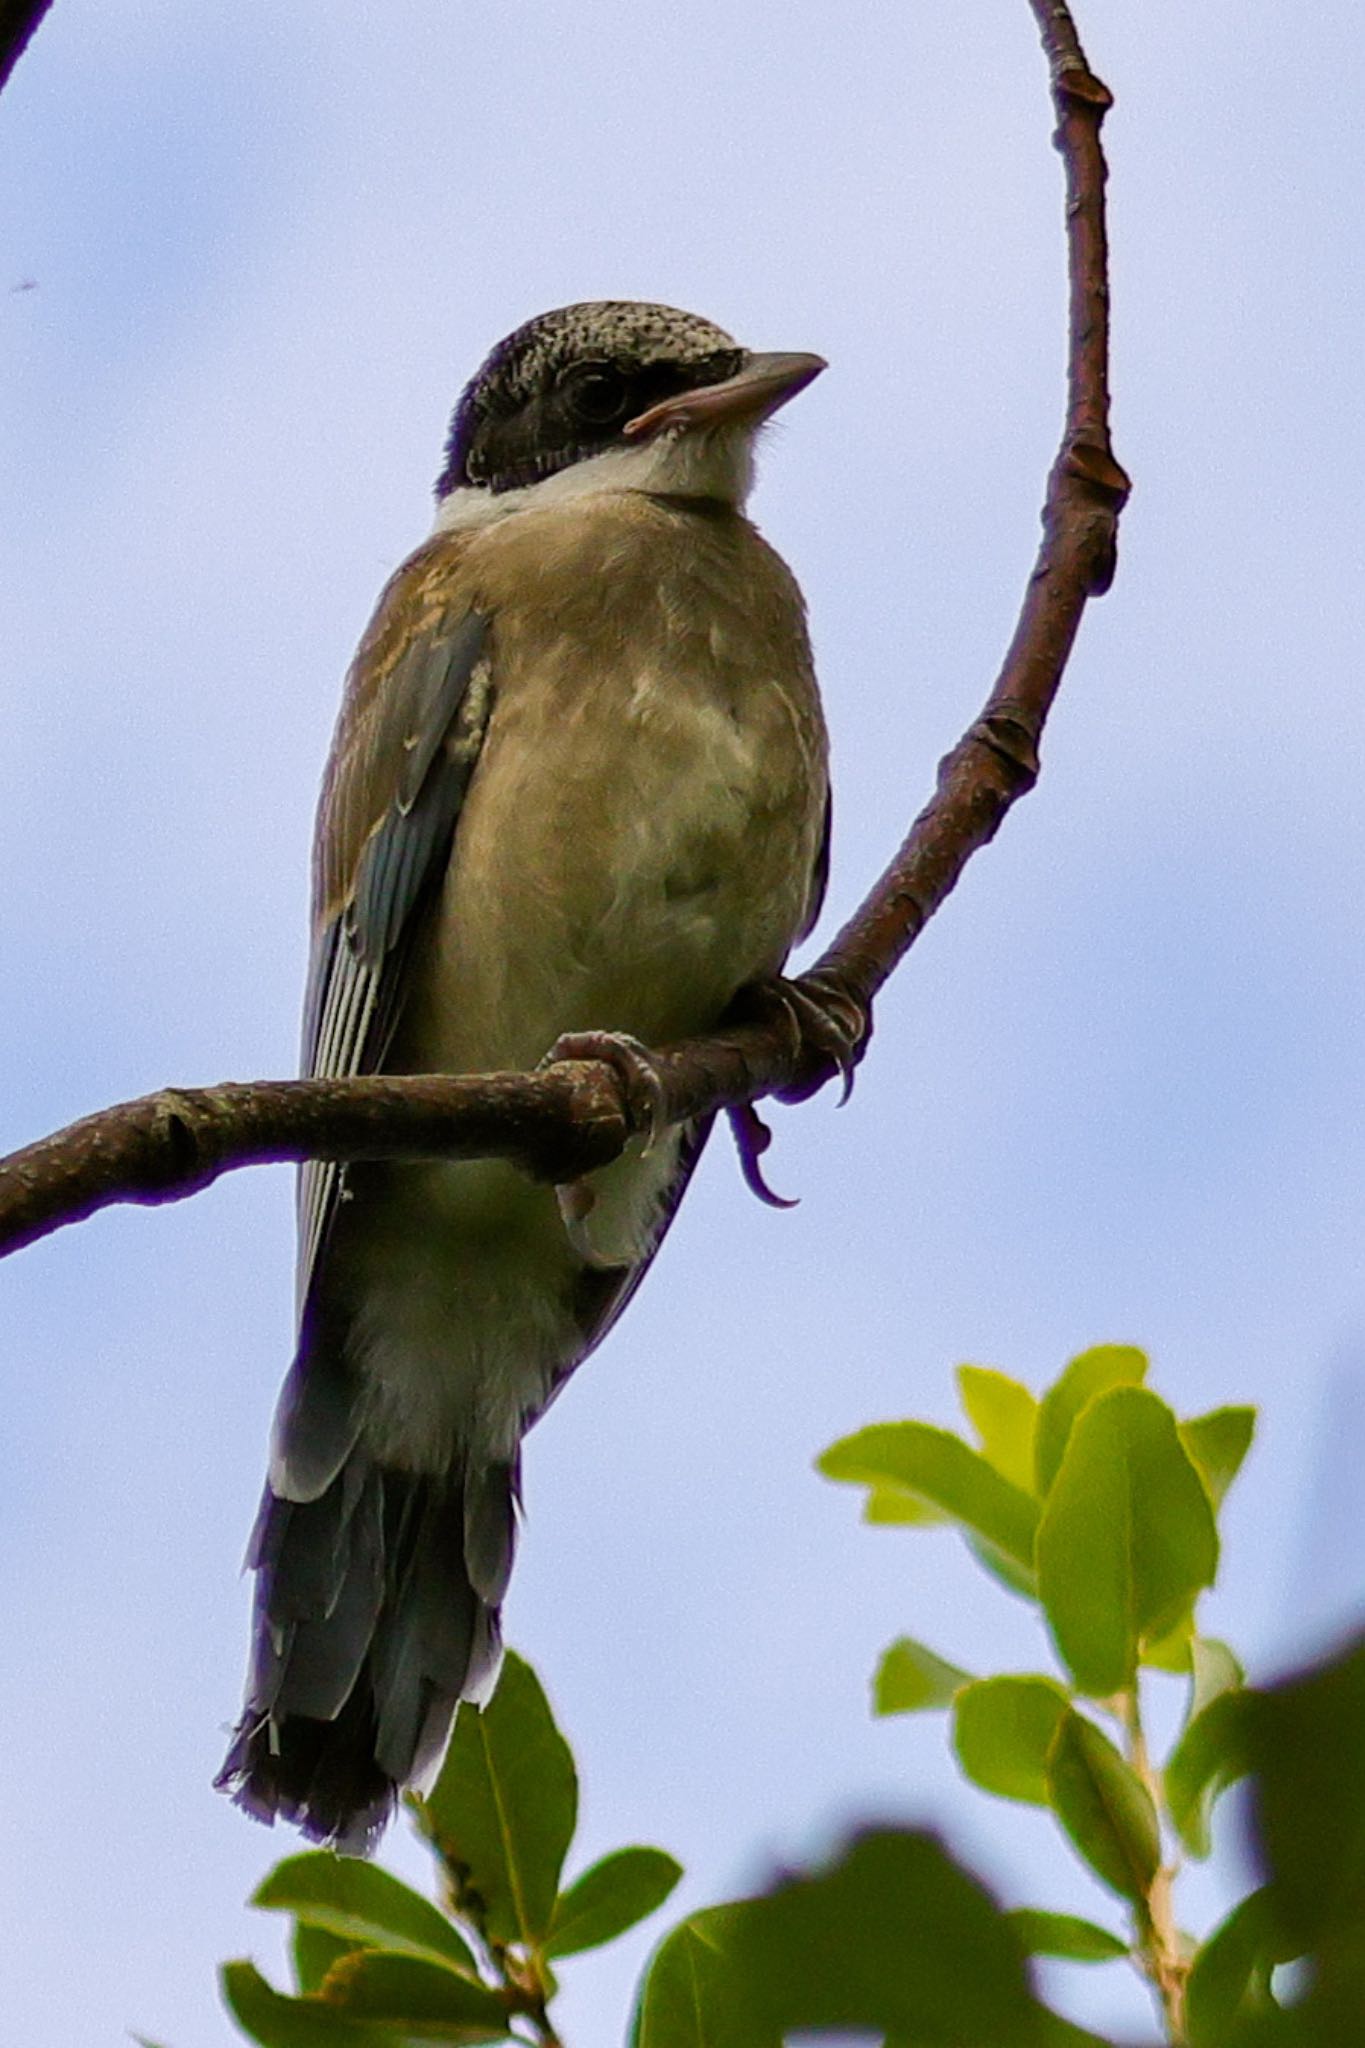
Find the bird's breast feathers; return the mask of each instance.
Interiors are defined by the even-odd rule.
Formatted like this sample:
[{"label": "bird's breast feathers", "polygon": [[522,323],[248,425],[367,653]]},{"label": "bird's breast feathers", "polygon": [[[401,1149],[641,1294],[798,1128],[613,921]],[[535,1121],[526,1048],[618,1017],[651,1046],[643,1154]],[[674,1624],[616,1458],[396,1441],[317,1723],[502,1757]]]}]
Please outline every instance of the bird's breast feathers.
[{"label": "bird's breast feathers", "polygon": [[[737,513],[678,509],[637,493],[524,514],[427,543],[393,577],[352,669],[323,798],[317,857],[319,927],[346,915],[366,848],[386,826],[412,747],[406,694],[424,695],[423,645],[451,644],[453,619],[484,620],[469,690],[486,690],[490,709],[443,869],[401,962],[397,1021],[382,1058],[387,1070],[472,1072],[533,1066],[563,1031],[608,1028],[655,1044],[713,1026],[740,985],[777,970],[813,912],[827,795],[825,740],[799,593],[786,567]],[[577,1265],[550,1192],[495,1161],[371,1174],[368,1197],[336,1220],[342,1236],[328,1271],[351,1305],[353,1344],[366,1372],[366,1438],[392,1461],[436,1469],[457,1435],[506,1450],[602,1325],[581,1329],[573,1299]],[[677,1195],[680,1135],[672,1132],[643,1160],[637,1146],[597,1176],[589,1231],[599,1262],[635,1270],[648,1260]]]},{"label": "bird's breast feathers", "polygon": [[431,613],[467,604],[488,619],[493,708],[479,760],[462,809],[431,938],[414,963],[392,1064],[463,1071],[532,1064],[561,1030],[598,1027],[631,1031],[649,1043],[707,1027],[740,983],[777,969],[806,918],[826,802],[825,742],[799,593],[787,569],[738,513],[688,510],[628,493],[534,513],[429,544],[394,582],[370,635],[382,668],[405,638],[395,607],[418,633]]}]

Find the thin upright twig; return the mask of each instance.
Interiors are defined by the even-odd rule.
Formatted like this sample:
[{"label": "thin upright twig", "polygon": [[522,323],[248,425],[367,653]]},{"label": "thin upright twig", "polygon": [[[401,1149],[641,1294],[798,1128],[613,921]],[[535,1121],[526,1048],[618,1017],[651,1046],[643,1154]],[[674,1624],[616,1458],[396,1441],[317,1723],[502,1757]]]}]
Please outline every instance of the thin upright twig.
[{"label": "thin upright twig", "polygon": [[[1186,1987],[1189,1974],[1189,1962],[1175,1916],[1172,1868],[1163,1861],[1150,1882],[1145,1905],[1136,1911],[1137,1951],[1155,1992],[1171,2045],[1181,2048],[1186,2041]],[[1128,1761],[1148,1795],[1158,1816],[1164,1810],[1160,1777],[1152,1763],[1142,1721],[1139,1689],[1137,1680],[1121,1697],[1121,1714],[1125,1732]]]}]

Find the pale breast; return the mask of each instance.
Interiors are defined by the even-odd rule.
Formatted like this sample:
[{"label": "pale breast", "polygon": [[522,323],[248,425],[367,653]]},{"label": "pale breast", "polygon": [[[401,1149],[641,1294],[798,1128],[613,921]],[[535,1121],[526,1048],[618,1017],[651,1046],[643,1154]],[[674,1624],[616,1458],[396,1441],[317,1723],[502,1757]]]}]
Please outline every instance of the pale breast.
[{"label": "pale breast", "polygon": [[[489,619],[495,709],[461,813],[441,897],[411,959],[409,995],[385,1064],[396,1071],[531,1067],[565,1029],[608,1028],[657,1044],[710,1026],[742,983],[776,970],[808,918],[827,799],[825,740],[799,594],[786,569],[738,514],[682,511],[637,495],[510,517],[465,543],[470,599]],[[496,1161],[374,1172],[361,1229],[338,1224],[338,1260],[355,1310],[352,1343],[368,1387],[365,1431],[377,1455],[424,1469],[441,1469],[461,1443],[504,1457],[584,1346],[574,1298],[580,1268],[551,1191]],[[643,1159],[638,1142],[594,1179],[585,1235],[598,1262],[626,1266],[649,1256],[668,1202],[678,1138],[671,1132]]]},{"label": "pale breast", "polygon": [[685,510],[637,494],[509,519],[479,538],[469,553],[477,604],[491,616],[496,709],[462,815],[432,940],[394,1054],[408,1064],[464,1070],[532,1064],[563,1029],[622,1029],[654,1043],[707,1027],[742,983],[777,970],[806,919],[826,805],[826,745],[799,595],[787,569],[737,513]]}]

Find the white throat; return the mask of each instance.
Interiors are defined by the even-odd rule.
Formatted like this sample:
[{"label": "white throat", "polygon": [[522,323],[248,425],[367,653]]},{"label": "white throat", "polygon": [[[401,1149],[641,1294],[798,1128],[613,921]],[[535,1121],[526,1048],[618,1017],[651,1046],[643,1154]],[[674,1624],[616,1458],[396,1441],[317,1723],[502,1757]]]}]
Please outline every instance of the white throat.
[{"label": "white throat", "polygon": [[439,533],[486,525],[519,512],[569,503],[573,500],[621,492],[645,492],[658,495],[716,499],[742,510],[753,483],[753,428],[733,425],[706,431],[667,431],[640,445],[614,449],[581,460],[530,485],[495,493],[485,487],[461,486],[448,493],[438,504],[433,531]]}]

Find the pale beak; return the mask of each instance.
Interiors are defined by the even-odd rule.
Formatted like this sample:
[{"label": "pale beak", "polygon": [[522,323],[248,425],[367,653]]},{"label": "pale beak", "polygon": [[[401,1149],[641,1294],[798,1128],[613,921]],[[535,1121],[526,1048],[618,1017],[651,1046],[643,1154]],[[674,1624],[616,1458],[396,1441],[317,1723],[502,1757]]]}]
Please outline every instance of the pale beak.
[{"label": "pale beak", "polygon": [[686,429],[736,421],[764,420],[813,381],[827,366],[825,359],[810,353],[765,353],[751,356],[739,373],[720,382],[679,393],[656,404],[624,425],[624,436],[636,439],[669,428]]}]

